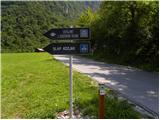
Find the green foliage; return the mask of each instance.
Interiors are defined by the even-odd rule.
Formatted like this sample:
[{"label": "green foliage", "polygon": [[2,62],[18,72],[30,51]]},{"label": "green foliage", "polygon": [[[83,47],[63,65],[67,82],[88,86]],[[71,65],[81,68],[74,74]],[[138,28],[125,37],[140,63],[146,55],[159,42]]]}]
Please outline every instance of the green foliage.
[{"label": "green foliage", "polygon": [[95,20],[96,18],[97,20],[98,15],[95,13],[97,12],[95,12],[89,7],[89,8],[85,10],[87,11],[84,11],[81,15],[78,20],[78,23],[77,24],[81,26],[84,26],[87,27],[85,26],[89,27],[90,27],[90,26]]},{"label": "green foliage", "polygon": [[[53,28],[66,27],[70,27],[71,25],[75,25],[74,19],[78,17],[83,10],[84,10],[86,6],[85,5],[86,2],[80,2],[82,1],[77,2],[73,1],[68,2],[62,1],[28,1],[30,2],[24,1],[2,1],[2,18],[1,31],[2,29],[1,40],[2,52],[32,52],[37,48],[42,48],[46,46],[49,42],[48,38],[44,37],[43,34],[49,30]],[[91,3],[87,6],[90,6],[95,3]]]},{"label": "green foliage", "polygon": [[[135,118],[133,119],[138,119],[142,117],[139,113],[132,108],[132,104],[131,106],[126,100],[121,100],[117,98],[117,94],[113,93],[114,92],[109,92],[109,89],[106,93],[105,100],[105,119],[131,119]],[[77,105],[81,110],[84,116],[87,117],[94,119],[96,119],[98,116],[98,105],[99,101],[97,96],[93,96],[93,98],[87,101],[87,102],[83,100],[79,101],[78,101]]]},{"label": "green foliage", "polygon": [[106,112],[105,117],[111,119],[121,118],[130,119],[134,119],[132,118],[136,119],[140,119],[141,117],[141,115],[137,112],[134,110],[133,109],[131,105],[129,105],[127,101],[123,100],[119,100],[115,98],[111,98],[107,97],[105,98],[106,100],[106,104],[105,104],[106,106],[109,105],[105,110]]},{"label": "green foliage", "polygon": [[[94,52],[94,56],[99,56],[99,59],[104,59],[107,61],[112,61],[113,63],[124,64],[139,67],[148,70],[153,70],[158,71],[159,66],[159,62],[158,58],[159,54],[159,44],[158,46],[159,40],[159,23],[158,12],[159,10],[158,1],[115,1],[106,1],[101,4],[100,9],[97,13],[93,12],[89,12],[87,11],[82,14],[80,18],[80,23],[84,23],[83,25],[79,24],[79,25],[84,26],[90,26],[92,30],[92,41]],[[93,16],[99,16],[97,17],[91,17]]]}]

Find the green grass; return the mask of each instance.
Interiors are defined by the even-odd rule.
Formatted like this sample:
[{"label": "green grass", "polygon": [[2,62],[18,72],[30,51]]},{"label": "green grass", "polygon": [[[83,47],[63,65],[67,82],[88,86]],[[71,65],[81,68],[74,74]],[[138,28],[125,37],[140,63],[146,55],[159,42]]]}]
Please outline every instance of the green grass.
[{"label": "green grass", "polygon": [[[55,118],[57,112],[65,110],[69,108],[69,71],[68,67],[63,65],[62,63],[55,60],[52,56],[45,53],[3,53],[2,56],[2,70],[1,93],[1,117],[4,118]],[[74,95],[74,105],[78,107],[84,115],[95,116],[92,118],[97,118],[98,112],[98,97],[97,93],[98,89],[96,83],[86,76],[74,71],[73,76],[74,85],[73,89]],[[125,101],[119,101],[119,100],[107,97],[106,104],[106,118],[140,118],[140,114],[134,111],[130,105]]]}]

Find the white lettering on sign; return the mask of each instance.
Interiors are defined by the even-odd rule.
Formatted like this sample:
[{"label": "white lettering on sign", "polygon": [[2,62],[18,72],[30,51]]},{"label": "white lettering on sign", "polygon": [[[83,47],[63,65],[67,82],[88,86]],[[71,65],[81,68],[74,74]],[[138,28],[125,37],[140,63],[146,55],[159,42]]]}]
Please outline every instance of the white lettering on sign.
[{"label": "white lettering on sign", "polygon": [[66,35],[61,34],[60,36],[59,34],[59,38],[70,38],[71,37],[70,34],[64,34]]},{"label": "white lettering on sign", "polygon": [[62,48],[64,49],[62,50],[75,50],[75,47],[71,47],[67,46]]},{"label": "white lettering on sign", "polygon": [[63,34],[72,34],[73,32],[73,30],[63,30]]},{"label": "white lettering on sign", "polygon": [[62,49],[61,47],[53,47],[53,49],[54,51],[58,51]]},{"label": "white lettering on sign", "polygon": [[80,36],[77,34],[72,34],[72,37],[77,38]]}]

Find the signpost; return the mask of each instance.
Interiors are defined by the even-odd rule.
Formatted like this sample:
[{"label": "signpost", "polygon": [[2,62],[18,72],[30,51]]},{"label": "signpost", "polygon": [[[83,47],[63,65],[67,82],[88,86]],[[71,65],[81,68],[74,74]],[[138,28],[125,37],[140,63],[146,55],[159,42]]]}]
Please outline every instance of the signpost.
[{"label": "signpost", "polygon": [[90,32],[89,28],[60,28],[60,29],[58,28],[56,29],[52,29],[45,33],[44,35],[49,38],[55,40],[65,40],[63,39],[68,40],[66,39],[75,40],[79,40],[81,39],[86,40],[90,39]]},{"label": "signpost", "polygon": [[45,51],[49,53],[54,55],[55,54],[70,54],[70,92],[69,90],[70,96],[70,118],[74,117],[73,116],[73,102],[72,97],[73,99],[73,94],[72,73],[72,54],[82,54],[80,55],[89,54],[91,51],[91,47],[90,42],[84,42],[84,40],[90,40],[90,36],[91,36],[89,28],[58,28],[56,29],[52,29],[45,33],[44,35],[49,38],[55,40],[77,40],[75,41],[83,40],[83,43],[82,41],[80,42],[61,43],[54,43],[50,44],[42,49],[46,50]]},{"label": "signpost", "polygon": [[72,117],[73,119],[73,85],[72,81],[73,77],[72,70],[72,56],[70,54],[70,82],[69,80],[70,86],[70,91],[69,89],[70,93],[70,111],[69,109],[70,114],[69,114],[71,119]]},{"label": "signpost", "polygon": [[80,43],[54,43],[50,44],[44,48],[43,49],[49,53],[52,54],[89,54],[91,50],[90,46],[90,42],[82,42]]}]

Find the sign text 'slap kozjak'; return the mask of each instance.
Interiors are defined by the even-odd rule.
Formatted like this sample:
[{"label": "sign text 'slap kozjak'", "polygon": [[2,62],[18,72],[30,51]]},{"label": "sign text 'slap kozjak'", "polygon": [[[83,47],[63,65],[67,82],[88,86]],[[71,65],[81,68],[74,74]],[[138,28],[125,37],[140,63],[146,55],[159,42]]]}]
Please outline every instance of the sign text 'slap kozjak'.
[{"label": "sign text 'slap kozjak'", "polygon": [[[55,28],[57,29],[52,29],[45,33],[44,35],[48,38],[52,39],[53,41],[53,43],[52,43],[45,47],[43,49],[47,52],[51,54],[80,54],[84,55],[85,54],[89,54],[91,51],[91,46],[89,41],[87,40],[90,40],[90,29],[88,28]],[[67,42],[57,42],[60,41],[61,41],[62,40]],[[66,41],[71,41],[69,40],[73,40],[72,42],[68,42]],[[57,40],[56,43],[54,41]]]}]

